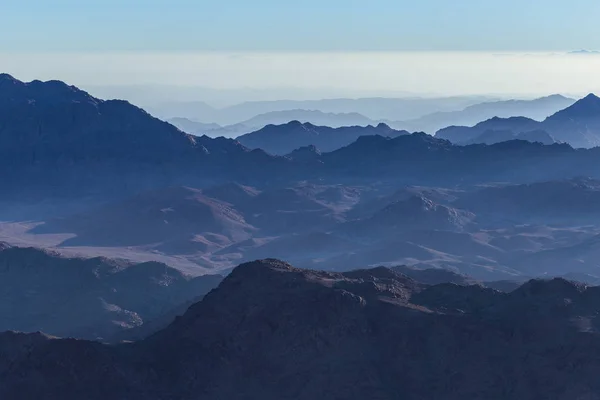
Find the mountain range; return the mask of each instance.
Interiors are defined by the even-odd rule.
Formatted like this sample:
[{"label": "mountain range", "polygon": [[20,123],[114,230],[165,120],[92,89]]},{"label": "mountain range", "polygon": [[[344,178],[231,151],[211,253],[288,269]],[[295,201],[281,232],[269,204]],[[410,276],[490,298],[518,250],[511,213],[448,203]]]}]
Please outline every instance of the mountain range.
[{"label": "mountain range", "polygon": [[[457,146],[424,134],[407,135],[384,126],[357,129],[343,128],[338,132],[352,132],[351,137],[384,130],[385,135],[401,135],[394,138],[379,136],[364,136],[335,151],[322,152],[309,163],[303,160],[270,155],[260,149],[251,150],[238,141],[222,138],[197,137],[185,134],[170,124],[154,118],[142,110],[126,102],[99,100],[71,86],[56,81],[23,83],[5,74],[0,77],[1,129],[0,165],[4,173],[2,198],[12,200],[4,209],[5,214],[11,214],[18,198],[20,208],[39,199],[72,198],[93,195],[95,199],[120,197],[146,190],[169,186],[206,187],[228,181],[233,181],[254,186],[279,185],[301,180],[318,180],[346,182],[353,173],[354,179],[376,178],[384,181],[395,180],[397,184],[433,184],[516,179],[516,183],[540,179],[548,180],[582,175],[597,176],[595,150],[577,151],[563,145],[543,146],[514,141],[488,146]],[[313,136],[328,137],[309,125],[293,123],[285,125],[280,129],[296,128],[303,135],[299,146],[315,140]],[[589,96],[564,111],[578,118],[596,103],[593,96]],[[277,127],[269,127],[262,132],[241,139],[252,145],[249,138],[274,135],[277,140]],[[280,153],[289,153],[296,144],[283,148],[275,141],[269,150]],[[535,130],[538,123],[531,120],[519,119],[515,124],[530,123]],[[400,178],[392,171],[411,170]],[[482,168],[479,160],[496,160]],[[561,119],[560,113],[550,120]],[[571,124],[583,125],[575,119]]]},{"label": "mountain range", "polygon": [[[563,199],[574,195],[573,204],[593,204],[593,195],[563,182],[585,175],[592,182],[600,177],[598,149],[574,149],[566,144],[546,144],[515,140],[493,144],[458,145],[423,133],[407,134],[382,125],[362,128],[323,128],[297,122],[267,128],[244,139],[251,146],[265,147],[276,156],[227,138],[193,137],[123,101],[102,101],[62,82],[21,82],[3,74],[0,96],[8,111],[1,111],[2,170],[3,189],[0,195],[0,239],[15,244],[56,248],[68,255],[91,256],[116,254],[136,262],[154,260],[206,271],[226,271],[243,261],[277,255],[301,266],[336,270],[380,264],[449,268],[483,280],[546,274],[543,265],[535,265],[535,273],[518,262],[523,256],[564,247],[576,247],[559,260],[574,272],[595,275],[592,263],[573,263],[581,243],[600,233],[579,223],[597,218],[593,207],[582,208],[579,214],[559,211],[568,204]],[[548,196],[544,185],[532,186],[530,199],[543,195],[548,207],[536,209],[534,203],[522,202],[524,210],[516,212],[509,205],[520,200],[519,190],[510,187],[537,183],[556,185],[561,197]],[[504,185],[505,202],[487,200],[480,188],[494,184]],[[495,119],[507,129],[532,119]],[[319,141],[320,146],[341,147],[329,152],[305,143]],[[286,130],[299,142],[278,140]],[[578,102],[570,110],[583,109],[589,97]],[[486,208],[483,203],[496,204],[498,209]]]},{"label": "mountain range", "polygon": [[292,121],[298,121],[314,125],[331,127],[376,125],[384,123],[396,129],[412,131],[422,131],[433,134],[438,130],[448,126],[461,125],[471,125],[493,117],[504,117],[523,116],[537,120],[541,120],[573,104],[575,100],[559,95],[554,95],[531,100],[508,100],[479,103],[458,111],[441,111],[424,115],[416,119],[401,121],[394,119],[379,119],[369,118],[357,112],[331,113],[315,110],[294,109],[273,111],[260,114],[248,119],[224,126],[193,121],[186,118],[170,118],[166,120],[187,133],[198,135],[236,137],[259,130],[268,125],[282,125]]},{"label": "mountain range", "polygon": [[524,117],[501,118],[495,117],[471,127],[452,126],[440,130],[436,133],[436,137],[446,139],[458,144],[464,144],[472,142],[485,133],[503,131],[508,138],[534,131],[541,131],[545,132],[557,141],[568,143],[577,148],[589,148],[598,146],[600,142],[600,98],[591,94],[563,110],[559,111],[540,122]]},{"label": "mountain range", "polygon": [[496,117],[503,118],[507,118],[521,116],[540,121],[557,112],[572,105],[576,100],[559,95],[552,95],[531,100],[505,100],[480,103],[469,106],[462,110],[458,111],[437,112],[412,120],[404,121],[390,124],[394,127],[411,131],[422,131],[433,134],[439,130],[449,126],[471,126],[483,121]]},{"label": "mountain range", "polygon": [[408,131],[397,131],[382,123],[376,126],[369,125],[365,127],[355,126],[349,126],[338,128],[333,128],[326,126],[318,126],[308,123],[301,123],[296,120],[283,125],[268,125],[257,131],[240,136],[236,139],[246,147],[253,149],[262,149],[271,154],[280,155],[285,155],[299,148],[312,145],[320,151],[329,152],[349,145],[362,136],[378,135],[392,138],[403,135],[409,135]]},{"label": "mountain range", "polygon": [[[98,99],[64,82],[21,82],[5,74],[0,76],[0,328],[0,399],[384,399],[599,399],[600,299],[600,231],[600,148],[573,148],[596,141],[598,98],[590,94],[540,122],[526,116],[494,117],[471,127],[450,127],[433,135],[395,130],[386,124],[334,128],[295,121],[265,127],[236,139],[189,134],[125,101]],[[416,115],[434,106],[446,111],[463,110],[473,98],[423,99],[410,103],[392,99],[322,101],[338,119],[343,107],[379,107],[381,115],[399,110]],[[571,100],[555,96],[538,101],[539,109]],[[241,114],[274,104],[257,103],[232,108]],[[489,106],[476,106],[464,116],[487,112]],[[530,113],[534,103],[513,103]]]},{"label": "mountain range", "polygon": [[[236,170],[239,174],[252,176],[254,167],[263,168],[271,162],[285,164],[285,160],[278,160],[259,151],[253,152],[233,140],[191,136],[180,131],[172,125],[152,117],[144,111],[126,102],[117,100],[99,100],[76,88],[57,81],[23,83],[3,73],[0,77],[0,164],[3,170],[3,194],[17,196],[23,202],[43,191],[45,195],[67,197],[93,191],[96,196],[109,196],[145,187],[150,188],[175,182],[197,182],[219,179],[220,175]],[[210,176],[196,172],[207,168],[211,170]],[[238,169],[239,163],[247,165]],[[262,163],[258,160],[267,157]]]},{"label": "mountain range", "polygon": [[312,100],[286,100],[264,101],[251,101],[220,108],[212,107],[203,102],[173,102],[149,108],[152,113],[162,118],[169,118],[182,117],[197,121],[217,123],[222,126],[237,124],[251,119],[258,115],[270,113],[287,112],[291,110],[318,110],[323,113],[340,114],[357,113],[375,121],[386,120],[397,120],[414,119],[438,111],[457,111],[469,106],[490,100],[490,97],[480,96],[429,97],[418,97],[413,96],[401,98],[386,98],[382,97],[360,98],[343,98]]},{"label": "mountain range", "polygon": [[477,285],[438,284],[433,286],[419,283],[404,275],[385,268],[352,271],[343,274],[296,269],[275,259],[239,265],[220,285],[164,329],[143,341],[115,346],[80,340],[58,339],[38,333],[29,335],[11,332],[0,334],[0,397],[5,398],[31,398],[92,399],[198,399],[312,399],[336,396],[346,399],[405,399],[523,398],[568,399],[597,397],[600,393],[597,377],[600,367],[595,351],[600,347],[598,329],[599,289],[562,279],[532,280],[507,294]]},{"label": "mountain range", "polygon": [[[600,210],[594,203],[600,192],[598,180],[578,178],[526,184],[489,184],[451,188],[415,186],[317,184],[301,183],[285,187],[258,188],[232,183],[201,189],[174,187],[140,193],[134,196],[59,217],[52,217],[20,234],[11,234],[11,224],[7,228],[6,241],[51,247],[61,252],[96,255],[112,253],[135,260],[153,259],[178,265],[186,259],[185,271],[210,272],[225,272],[240,262],[274,256],[291,261],[302,267],[337,270],[377,265],[407,265],[419,268],[445,268],[487,281],[574,273],[590,275],[589,281],[600,275],[589,257],[583,263],[581,257],[589,253],[585,244],[600,234],[594,223],[600,220]],[[523,260],[560,250],[551,262],[527,264]]]}]

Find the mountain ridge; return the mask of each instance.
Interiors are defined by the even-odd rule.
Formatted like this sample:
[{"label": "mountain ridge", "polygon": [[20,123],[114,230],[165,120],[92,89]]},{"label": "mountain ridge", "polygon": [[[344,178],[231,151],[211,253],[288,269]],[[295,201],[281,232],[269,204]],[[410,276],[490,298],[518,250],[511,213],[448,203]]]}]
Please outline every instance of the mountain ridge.
[{"label": "mountain ridge", "polygon": [[324,152],[336,150],[355,141],[361,136],[374,135],[380,135],[394,137],[408,134],[408,131],[397,131],[382,123],[375,126],[369,125],[364,127],[354,126],[348,126],[337,128],[333,128],[325,126],[317,126],[310,123],[302,123],[298,121],[292,121],[282,125],[268,125],[257,131],[238,137],[237,140],[249,148],[260,148],[272,154],[281,155],[288,154],[301,147],[313,145]]},{"label": "mountain ridge", "polygon": [[512,131],[514,136],[536,130],[545,131],[557,140],[568,143],[575,147],[586,148],[596,147],[600,145],[600,111],[600,99],[595,94],[591,93],[568,107],[553,114],[540,122],[522,117],[514,118],[493,118],[479,123],[472,127],[450,127],[436,131],[436,137],[445,138],[451,140],[455,143],[463,143],[472,139],[481,134],[485,130],[507,130]]},{"label": "mountain ridge", "polygon": [[[0,349],[10,349],[8,358],[0,359],[0,395],[13,399],[16,393],[25,398],[58,396],[67,400],[76,399],[83,389],[90,400],[110,398],[149,399],[170,398],[193,399],[201,392],[204,399],[323,399],[333,392],[347,399],[396,399],[399,392],[411,399],[506,398],[525,398],[532,393],[543,393],[545,398],[560,400],[599,395],[600,385],[595,378],[600,366],[593,354],[600,346],[600,338],[596,323],[600,303],[599,290],[565,280],[532,281],[508,294],[479,286],[423,285],[388,269],[357,270],[343,274],[298,269],[278,260],[268,259],[239,265],[223,282],[169,326],[144,341],[113,347],[91,342],[54,339],[42,335],[0,334]],[[559,368],[576,362],[577,368]]]}]

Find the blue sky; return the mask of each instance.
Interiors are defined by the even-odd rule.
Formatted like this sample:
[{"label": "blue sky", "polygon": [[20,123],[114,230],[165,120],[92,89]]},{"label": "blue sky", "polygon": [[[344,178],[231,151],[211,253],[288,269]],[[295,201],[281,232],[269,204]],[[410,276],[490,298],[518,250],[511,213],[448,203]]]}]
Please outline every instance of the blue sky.
[{"label": "blue sky", "polygon": [[581,49],[600,49],[600,0],[297,0],[69,0],[10,0],[0,2],[0,52],[164,51],[311,51],[412,50],[445,51],[479,50],[484,51],[557,51]]},{"label": "blue sky", "polygon": [[177,96],[185,96],[178,89],[210,88],[221,92],[239,91],[238,100],[248,100],[248,94],[279,98],[299,96],[310,98],[383,95],[392,97],[396,93],[542,95],[555,93],[582,94],[600,90],[600,55],[568,55],[571,50],[600,50],[600,0],[210,0],[0,0],[0,72],[8,72],[23,80],[58,79],[83,87],[93,87],[166,85],[177,89]]}]

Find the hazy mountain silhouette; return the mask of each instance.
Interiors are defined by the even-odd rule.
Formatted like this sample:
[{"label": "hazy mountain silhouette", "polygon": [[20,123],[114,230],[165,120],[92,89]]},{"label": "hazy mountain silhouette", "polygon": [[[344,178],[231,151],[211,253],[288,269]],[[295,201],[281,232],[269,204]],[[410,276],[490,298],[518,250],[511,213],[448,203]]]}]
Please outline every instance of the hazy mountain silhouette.
[{"label": "hazy mountain silhouette", "polygon": [[[596,157],[591,152],[575,152],[570,148],[508,142],[486,147],[460,147],[424,134],[408,135],[385,126],[335,129],[294,122],[281,126],[270,126],[240,139],[250,146],[262,147],[283,155],[303,146],[314,145],[323,153],[317,157],[318,161],[307,164],[306,160],[272,156],[261,150],[250,150],[238,141],[222,138],[196,137],[185,134],[169,124],[153,118],[142,110],[125,102],[98,100],[75,88],[60,82],[21,82],[2,74],[1,102],[3,106],[0,118],[3,128],[0,133],[1,153],[0,164],[5,172],[2,197],[20,203],[37,201],[42,198],[79,198],[85,195],[93,195],[95,199],[121,197],[151,189],[172,186],[208,187],[229,180],[251,185],[282,184],[296,181],[325,179],[339,183],[364,179],[395,180],[397,184],[449,184],[468,181],[508,180],[518,182],[569,177],[578,174],[597,176]],[[580,119],[581,102],[594,102],[592,97],[578,103],[571,108]],[[517,118],[508,121],[517,125],[523,121],[537,125],[535,121]],[[498,161],[480,168],[481,161],[491,157]],[[378,134],[399,136],[391,139],[375,136],[358,136]],[[399,175],[395,172],[403,169],[412,173]],[[497,119],[497,125],[504,125],[505,120]],[[348,145],[332,152],[326,150]]]},{"label": "hazy mountain silhouette", "polygon": [[384,120],[402,120],[413,119],[439,111],[458,111],[472,105],[491,100],[491,97],[479,96],[434,97],[429,98],[412,96],[403,98],[385,98],[381,97],[363,98],[341,98],[314,100],[292,100],[250,101],[216,109],[201,102],[173,102],[156,107],[151,107],[151,112],[164,118],[184,117],[189,119],[211,123],[216,123],[223,126],[238,124],[259,115],[275,112],[287,112],[291,110],[318,110],[324,113],[342,114],[357,113],[375,121]]},{"label": "hazy mountain silhouette", "polygon": [[325,126],[316,126],[309,123],[301,123],[296,120],[283,125],[269,125],[257,131],[238,137],[237,141],[250,148],[260,148],[272,154],[285,155],[300,147],[312,145],[325,152],[335,150],[356,141],[360,136],[377,135],[392,137],[409,134],[405,131],[397,131],[384,124],[362,127],[356,126],[337,128],[332,128]]},{"label": "hazy mountain silhouette", "polygon": [[524,140],[524,141],[541,143],[546,145],[550,145],[556,143],[553,137],[546,132],[541,130],[529,131],[516,134],[512,131],[494,130],[487,130],[480,135],[466,142],[465,144],[487,144],[489,145],[512,140]]},{"label": "hazy mountain silhouette", "polygon": [[543,128],[553,135],[557,140],[566,142],[571,144],[575,147],[594,147],[600,145],[600,99],[592,93],[564,110],[560,111],[549,117],[543,123]]},{"label": "hazy mountain silhouette", "polygon": [[328,126],[334,128],[346,126],[359,126],[376,125],[377,122],[356,112],[350,113],[328,113],[317,110],[307,110],[297,109],[293,110],[275,111],[255,116],[247,120],[240,122],[243,125],[254,128],[256,130],[268,125],[281,125],[286,124],[291,121],[299,121],[303,123],[308,123],[318,126]]},{"label": "hazy mountain silhouette", "polygon": [[595,147],[600,144],[600,98],[591,94],[579,100],[565,109],[557,112],[540,123],[526,118],[494,118],[480,123],[472,127],[448,127],[437,132],[436,137],[447,139],[455,143],[467,143],[488,130],[506,130],[511,131],[516,135],[531,131],[540,130],[544,131],[551,135],[555,140],[568,143],[577,148],[586,148]]},{"label": "hazy mountain silhouette", "polygon": [[481,103],[472,105],[460,111],[442,112],[438,112],[412,120],[391,123],[391,126],[401,129],[405,129],[411,131],[423,131],[433,134],[439,130],[451,126],[472,126],[480,122],[496,117],[507,118],[521,116],[540,121],[557,112],[573,104],[576,100],[560,95],[553,95],[531,100],[507,100]]},{"label": "hazy mountain silhouette", "polygon": [[571,51],[567,54],[576,55],[596,55],[600,54],[600,52],[598,51],[592,50],[588,50],[583,49],[579,50]]},{"label": "hazy mountain silhouette", "polygon": [[537,120],[541,120],[573,104],[575,100],[559,95],[554,95],[532,100],[506,100],[473,104],[462,110],[450,111],[440,111],[414,119],[399,122],[397,115],[387,118],[369,118],[355,111],[343,112],[325,112],[319,109],[283,109],[262,113],[247,119],[237,121],[222,127],[213,123],[197,123],[185,118],[171,118],[167,120],[184,131],[193,134],[206,134],[212,137],[220,136],[235,137],[258,130],[268,125],[282,125],[294,120],[319,126],[327,126],[335,128],[346,126],[364,126],[385,123],[396,129],[412,131],[423,131],[433,134],[438,130],[448,126],[463,125],[472,125],[484,120],[494,117],[510,117],[522,115]]},{"label": "hazy mountain silhouette", "polygon": [[512,135],[506,135],[507,138],[513,138],[520,133],[536,129],[539,123],[533,119],[522,117],[513,117],[507,118],[493,117],[472,127],[456,126],[451,126],[438,131],[435,136],[442,139],[445,139],[457,144],[467,144],[472,142],[487,132],[510,132]]}]

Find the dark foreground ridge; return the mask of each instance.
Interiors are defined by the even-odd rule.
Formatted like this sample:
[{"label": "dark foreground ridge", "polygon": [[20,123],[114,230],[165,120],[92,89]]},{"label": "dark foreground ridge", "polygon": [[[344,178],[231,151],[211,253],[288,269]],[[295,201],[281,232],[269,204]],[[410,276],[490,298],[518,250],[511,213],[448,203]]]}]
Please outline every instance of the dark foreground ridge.
[{"label": "dark foreground ridge", "polygon": [[333,399],[592,399],[600,396],[600,337],[599,333],[600,289],[557,279],[550,281],[531,281],[509,294],[478,286],[447,284],[427,286],[384,267],[341,274],[297,269],[279,260],[265,260],[240,265],[216,288],[164,330],[138,343],[109,346],[94,342],[57,339],[40,334],[5,333],[0,335],[0,399]]}]

